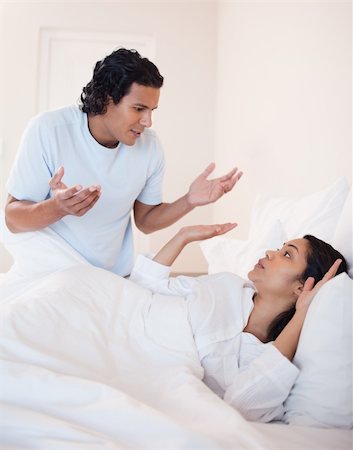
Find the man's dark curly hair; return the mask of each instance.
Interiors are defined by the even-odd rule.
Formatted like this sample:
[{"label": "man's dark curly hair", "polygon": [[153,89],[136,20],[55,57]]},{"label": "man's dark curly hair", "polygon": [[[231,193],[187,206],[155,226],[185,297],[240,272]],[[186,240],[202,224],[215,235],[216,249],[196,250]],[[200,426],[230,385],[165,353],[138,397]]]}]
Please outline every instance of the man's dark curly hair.
[{"label": "man's dark curly hair", "polygon": [[128,93],[132,84],[135,83],[145,86],[159,88],[163,86],[163,78],[154,64],[146,58],[144,58],[135,50],[129,50],[124,48],[120,48],[96,63],[92,79],[83,89],[80,99],[81,99],[80,109],[84,112],[96,115],[105,113],[110,99],[116,104]]}]

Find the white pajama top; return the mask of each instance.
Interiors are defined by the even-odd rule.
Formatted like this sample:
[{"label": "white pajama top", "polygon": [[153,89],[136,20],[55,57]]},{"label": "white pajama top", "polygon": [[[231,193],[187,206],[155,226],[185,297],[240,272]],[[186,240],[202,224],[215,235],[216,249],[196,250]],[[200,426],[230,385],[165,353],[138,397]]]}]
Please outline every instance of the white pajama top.
[{"label": "white pajama top", "polygon": [[130,276],[130,280],[156,293],[183,297],[187,303],[189,319],[201,364],[204,369],[204,383],[228,403],[233,406],[248,420],[267,422],[274,420],[280,420],[283,414],[283,403],[287,397],[299,373],[298,368],[293,364],[271,343],[264,344],[252,334],[243,331],[253,308],[253,296],[256,291],[250,282],[230,273],[223,273],[194,277],[181,276],[170,278],[170,267],[162,265],[140,254]]}]

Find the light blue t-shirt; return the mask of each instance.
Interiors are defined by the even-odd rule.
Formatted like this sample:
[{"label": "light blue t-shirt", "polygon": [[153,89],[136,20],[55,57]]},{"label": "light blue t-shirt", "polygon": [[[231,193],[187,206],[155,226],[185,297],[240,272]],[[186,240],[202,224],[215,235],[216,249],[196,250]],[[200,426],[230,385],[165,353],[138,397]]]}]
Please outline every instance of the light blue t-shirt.
[{"label": "light blue t-shirt", "polygon": [[164,155],[157,136],[152,130],[146,129],[133,146],[128,146],[121,143],[114,149],[109,149],[99,144],[89,133],[87,117],[76,105],[44,113],[31,120],[24,133],[16,160],[7,182],[7,191],[18,200],[42,201],[52,196],[48,183],[60,166],[64,166],[65,173],[62,181],[69,187],[79,184],[85,187],[98,184],[102,186],[102,193],[97,203],[82,217],[66,216],[49,227],[55,231],[92,264],[124,276],[131,272],[134,256],[131,222],[131,212],[136,199],[148,205],[156,205],[162,202],[162,182],[164,170]]}]

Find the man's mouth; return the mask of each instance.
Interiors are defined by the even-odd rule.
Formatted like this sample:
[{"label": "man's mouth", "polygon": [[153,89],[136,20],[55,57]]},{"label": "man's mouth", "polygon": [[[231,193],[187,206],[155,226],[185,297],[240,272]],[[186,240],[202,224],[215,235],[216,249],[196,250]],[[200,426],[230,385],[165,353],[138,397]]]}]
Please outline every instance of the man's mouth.
[{"label": "man's mouth", "polygon": [[129,131],[131,131],[136,138],[137,138],[141,135],[143,131],[140,131],[132,129]]}]

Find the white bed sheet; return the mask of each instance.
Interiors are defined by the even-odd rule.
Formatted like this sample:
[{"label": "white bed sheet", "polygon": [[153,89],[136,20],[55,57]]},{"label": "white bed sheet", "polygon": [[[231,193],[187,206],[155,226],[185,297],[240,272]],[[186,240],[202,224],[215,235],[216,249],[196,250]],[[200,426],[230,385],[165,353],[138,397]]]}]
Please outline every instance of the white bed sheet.
[{"label": "white bed sheet", "polygon": [[344,429],[328,429],[290,425],[279,423],[253,423],[254,428],[264,436],[268,441],[272,443],[272,450],[308,450],[306,449],[319,450],[333,449],[338,450],[351,450],[353,447],[353,435],[352,430]]}]

